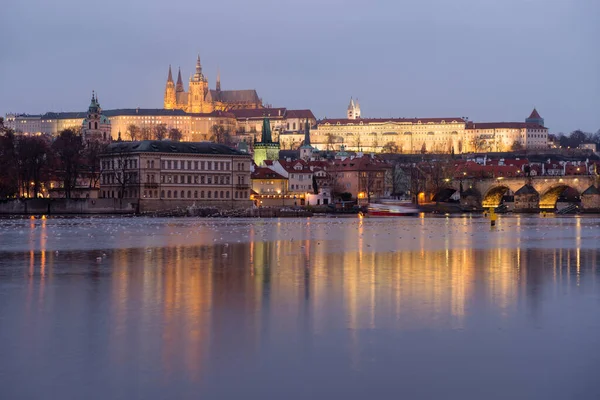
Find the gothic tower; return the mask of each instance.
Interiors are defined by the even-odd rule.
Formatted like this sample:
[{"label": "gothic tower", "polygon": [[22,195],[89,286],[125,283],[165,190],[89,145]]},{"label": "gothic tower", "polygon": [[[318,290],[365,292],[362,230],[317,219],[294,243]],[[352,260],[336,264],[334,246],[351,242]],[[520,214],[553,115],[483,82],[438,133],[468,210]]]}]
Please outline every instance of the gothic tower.
[{"label": "gothic tower", "polygon": [[219,92],[221,91],[220,73],[220,72],[218,69],[217,71],[216,87],[216,91]]},{"label": "gothic tower", "polygon": [[172,77],[171,66],[169,65],[168,77],[166,86],[165,90],[164,101],[164,109],[175,109],[177,101],[176,100],[176,96],[174,83]]},{"label": "gothic tower", "polygon": [[351,99],[347,109],[347,118],[350,119],[356,119],[360,118],[361,110],[360,112],[360,107],[357,98],[355,102],[351,96]]},{"label": "gothic tower", "polygon": [[190,80],[189,84],[188,99],[188,108],[187,112],[194,113],[203,113],[212,111],[210,105],[205,101],[205,97],[208,92],[208,83],[202,72],[202,69],[199,54],[198,56],[196,66],[196,71]]},{"label": "gothic tower", "polygon": [[270,122],[268,118],[264,116],[262,129],[261,142],[256,142],[254,145],[254,151],[253,158],[256,165],[259,166],[263,165],[265,160],[275,160],[279,159],[280,146],[279,142],[273,142],[272,137]]}]

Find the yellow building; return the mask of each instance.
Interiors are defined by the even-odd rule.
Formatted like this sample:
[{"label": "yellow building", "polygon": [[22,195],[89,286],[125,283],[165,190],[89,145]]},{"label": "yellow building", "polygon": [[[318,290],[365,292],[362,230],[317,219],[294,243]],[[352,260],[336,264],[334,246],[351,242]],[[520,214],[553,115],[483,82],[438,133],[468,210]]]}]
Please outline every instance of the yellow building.
[{"label": "yellow building", "polygon": [[258,96],[256,90],[221,90],[220,76],[217,76],[216,87],[214,90],[208,88],[208,81],[203,73],[199,55],[198,55],[195,72],[189,81],[188,91],[185,90],[181,76],[181,71],[179,69],[177,83],[173,82],[171,67],[169,66],[168,78],[165,89],[164,100],[164,108],[170,110],[176,109],[191,113],[209,113],[216,110],[249,109],[253,109],[262,108],[262,101]]},{"label": "yellow building", "polygon": [[417,153],[421,152],[434,153],[459,153],[467,151],[467,139],[465,135],[466,120],[456,117],[449,118],[431,118],[413,119],[395,118],[385,119],[369,118],[347,119],[326,119],[319,122],[316,130],[311,131],[311,144],[322,149],[339,150],[343,145],[346,150],[370,152],[380,152],[388,149],[393,152],[404,153]]}]

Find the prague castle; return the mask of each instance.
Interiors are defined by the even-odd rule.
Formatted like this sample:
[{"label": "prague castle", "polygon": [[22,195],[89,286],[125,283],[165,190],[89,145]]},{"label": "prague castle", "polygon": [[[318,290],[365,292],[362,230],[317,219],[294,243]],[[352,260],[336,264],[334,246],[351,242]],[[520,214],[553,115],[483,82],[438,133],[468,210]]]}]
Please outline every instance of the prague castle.
[{"label": "prague castle", "polygon": [[226,111],[238,109],[258,109],[263,107],[261,99],[258,96],[256,90],[221,90],[220,75],[217,76],[216,85],[215,89],[209,89],[208,82],[202,71],[200,56],[198,55],[195,72],[189,81],[188,91],[185,90],[181,76],[181,70],[178,71],[177,83],[173,82],[171,67],[169,65],[169,69],[164,98],[164,109],[170,110],[177,109],[182,110],[188,113],[209,113],[215,111]]}]

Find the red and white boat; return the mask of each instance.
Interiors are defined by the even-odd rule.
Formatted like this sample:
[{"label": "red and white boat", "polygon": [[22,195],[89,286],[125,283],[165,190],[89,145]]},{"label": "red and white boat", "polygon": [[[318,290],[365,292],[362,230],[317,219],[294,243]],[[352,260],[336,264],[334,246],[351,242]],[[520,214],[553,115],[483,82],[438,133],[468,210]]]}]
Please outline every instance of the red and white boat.
[{"label": "red and white boat", "polygon": [[379,217],[414,216],[419,214],[419,210],[415,206],[413,203],[406,201],[382,201],[378,202],[369,204],[367,210],[367,216]]}]

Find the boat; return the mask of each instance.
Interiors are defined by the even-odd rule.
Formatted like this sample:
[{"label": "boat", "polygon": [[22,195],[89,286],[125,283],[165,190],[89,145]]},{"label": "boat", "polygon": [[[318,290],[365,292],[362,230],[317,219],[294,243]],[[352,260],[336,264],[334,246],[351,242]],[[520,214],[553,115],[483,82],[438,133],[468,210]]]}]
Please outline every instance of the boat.
[{"label": "boat", "polygon": [[369,203],[367,210],[367,216],[378,217],[386,217],[409,216],[414,216],[419,214],[419,211],[414,204],[408,201],[379,201],[381,202]]}]

